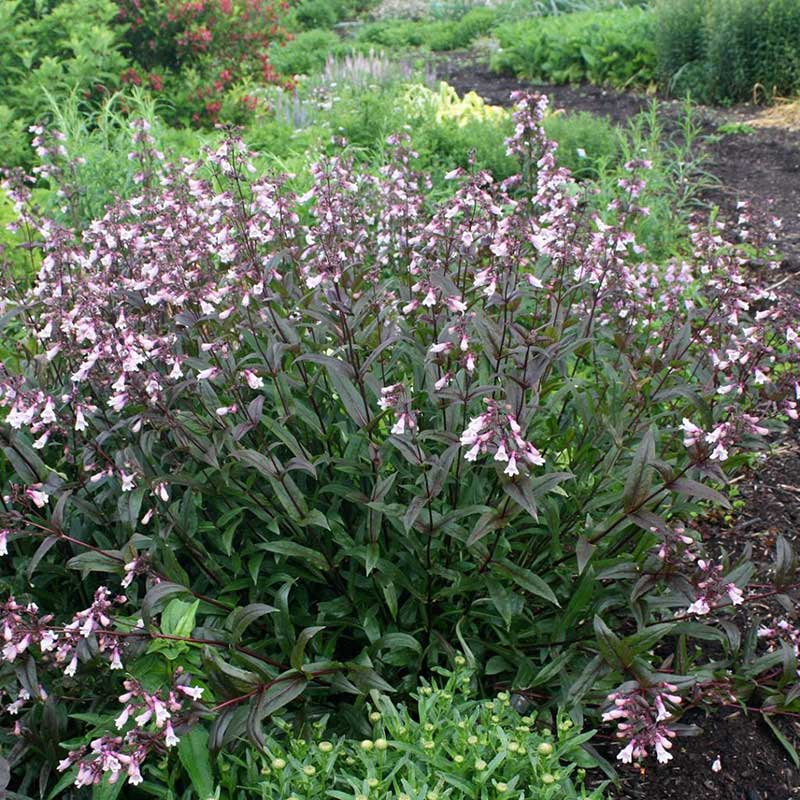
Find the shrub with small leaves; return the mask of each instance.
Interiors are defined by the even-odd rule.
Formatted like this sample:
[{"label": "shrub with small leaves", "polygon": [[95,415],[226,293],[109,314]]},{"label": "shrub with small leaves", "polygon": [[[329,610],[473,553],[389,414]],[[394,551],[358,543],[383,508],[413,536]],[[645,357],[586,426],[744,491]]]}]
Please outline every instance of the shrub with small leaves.
[{"label": "shrub with small leaves", "polygon": [[454,656],[455,669],[436,668],[442,679],[423,682],[410,697],[410,706],[394,701],[390,695],[373,692],[361,721],[363,737],[361,741],[330,734],[328,717],[307,726],[313,735],[301,739],[289,723],[281,723],[279,732],[265,738],[263,762],[253,759],[248,769],[232,764],[234,774],[226,776],[226,781],[267,800],[280,800],[291,795],[310,797],[326,795],[343,800],[364,797],[380,800],[408,797],[426,800],[519,797],[520,793],[542,800],[561,797],[602,798],[602,786],[590,792],[583,788],[584,767],[593,766],[595,761],[580,746],[592,737],[593,732],[582,733],[565,715],[539,719],[536,714],[522,715],[515,711],[508,692],[500,692],[493,700],[481,701],[474,697],[474,681],[462,655]]}]

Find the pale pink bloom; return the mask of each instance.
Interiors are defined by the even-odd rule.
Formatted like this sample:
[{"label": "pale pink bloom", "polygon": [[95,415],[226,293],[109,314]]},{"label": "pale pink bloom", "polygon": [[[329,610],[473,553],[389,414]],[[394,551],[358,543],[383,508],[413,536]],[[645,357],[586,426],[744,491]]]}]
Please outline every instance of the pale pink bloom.
[{"label": "pale pink bloom", "polygon": [[251,370],[247,369],[242,371],[248,386],[255,391],[264,387],[264,380]]},{"label": "pale pink bloom", "polygon": [[730,583],[726,585],[726,590],[733,606],[739,605],[743,603],[743,594],[742,590],[737,587],[734,583]]},{"label": "pale pink bloom", "polygon": [[629,764],[632,763],[633,756],[634,752],[635,742],[631,741],[627,746],[618,753],[617,758],[619,760],[623,763]]}]

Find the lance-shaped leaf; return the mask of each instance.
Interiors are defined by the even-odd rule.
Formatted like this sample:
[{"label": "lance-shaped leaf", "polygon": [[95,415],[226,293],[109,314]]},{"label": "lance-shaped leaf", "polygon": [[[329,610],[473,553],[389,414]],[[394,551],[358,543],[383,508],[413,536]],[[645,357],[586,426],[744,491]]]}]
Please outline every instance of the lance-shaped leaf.
[{"label": "lance-shaped leaf", "polygon": [[625,510],[629,512],[638,508],[644,501],[650,492],[652,476],[652,468],[651,464],[655,456],[655,446],[654,431],[651,427],[644,435],[637,448],[626,481],[623,494],[623,502]]},{"label": "lance-shaped leaf", "polygon": [[290,657],[290,663],[293,668],[298,671],[302,670],[305,654],[305,650],[307,645],[313,637],[325,628],[325,626],[314,626],[303,629],[300,633],[292,649]]}]

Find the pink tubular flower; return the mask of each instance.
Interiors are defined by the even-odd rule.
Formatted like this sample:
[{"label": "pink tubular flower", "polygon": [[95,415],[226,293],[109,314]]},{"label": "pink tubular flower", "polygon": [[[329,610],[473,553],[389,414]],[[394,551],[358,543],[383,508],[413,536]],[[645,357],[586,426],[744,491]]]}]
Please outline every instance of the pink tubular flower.
[{"label": "pink tubular flower", "polygon": [[393,435],[401,436],[408,431],[414,431],[417,425],[416,416],[411,406],[410,394],[403,384],[397,383],[382,388],[378,404],[382,411],[391,410],[395,416],[395,421],[391,429]]},{"label": "pink tubular flower", "polygon": [[672,759],[670,751],[675,732],[667,726],[674,720],[674,713],[667,708],[667,703],[676,707],[681,704],[682,698],[676,694],[677,687],[667,683],[661,683],[647,688],[637,685],[627,685],[607,697],[612,705],[603,715],[603,721],[616,723],[617,727],[616,737],[628,740],[626,746],[617,754],[617,759],[624,763],[632,763],[634,759],[645,759],[653,749],[659,763],[666,763]]},{"label": "pink tubular flower", "polygon": [[537,449],[521,436],[521,427],[508,407],[501,408],[494,400],[486,399],[487,411],[472,419],[460,438],[461,445],[471,447],[464,458],[469,461],[475,461],[481,453],[492,452],[494,460],[507,464],[503,472],[511,478],[519,474],[518,461],[523,461],[530,465],[544,465],[544,460]]}]

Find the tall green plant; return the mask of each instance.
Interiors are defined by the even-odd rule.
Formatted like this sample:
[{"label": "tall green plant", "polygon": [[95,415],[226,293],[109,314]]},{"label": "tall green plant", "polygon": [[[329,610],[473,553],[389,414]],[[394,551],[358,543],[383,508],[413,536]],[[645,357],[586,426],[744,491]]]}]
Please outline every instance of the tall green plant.
[{"label": "tall green plant", "polygon": [[[88,786],[110,779],[138,783],[175,747],[185,764],[197,742],[234,749],[244,737],[262,748],[278,712],[302,722],[333,710],[346,730],[348,705],[373,692],[412,691],[419,677],[463,656],[485,682],[502,682],[526,701],[567,708],[575,724],[600,705],[626,742],[617,758],[670,760],[683,695],[730,684],[737,668],[747,676],[734,689],[747,701],[758,682],[794,697],[795,668],[775,677],[782,653],[757,654],[756,639],[736,630],[731,608],[763,596],[747,588],[753,565],[705,556],[686,521],[706,503],[728,505],[718,487],[778,423],[755,415],[766,406],[797,416],[798,335],[785,324],[797,316],[797,303],[747,288],[741,251],[721,243],[716,229],[692,228],[692,253],[659,266],[636,239],[650,162],[628,161],[608,202],[593,215],[542,129],[546,99],[520,95],[507,148],[522,172],[501,184],[482,171],[452,170],[453,192],[430,201],[406,139],[392,135],[385,167],[376,176],[337,153],[313,165],[311,189],[298,197],[286,175],[257,176],[241,141],[229,136],[200,163],[163,164],[145,123],[134,128],[140,193],[71,228],[37,216],[26,185],[8,186],[42,266],[29,288],[4,272],[6,337],[20,346],[0,373],[2,468],[0,686],[12,697],[18,725],[0,738],[16,779]],[[756,212],[742,211],[739,221],[754,258],[770,257]],[[793,584],[791,547],[780,543],[775,592]],[[698,637],[719,643],[712,660],[686,642]],[[665,675],[661,649],[674,647],[676,657]]]}]

